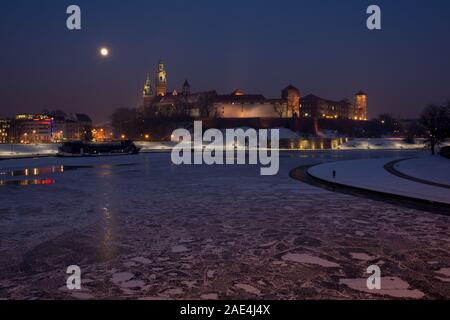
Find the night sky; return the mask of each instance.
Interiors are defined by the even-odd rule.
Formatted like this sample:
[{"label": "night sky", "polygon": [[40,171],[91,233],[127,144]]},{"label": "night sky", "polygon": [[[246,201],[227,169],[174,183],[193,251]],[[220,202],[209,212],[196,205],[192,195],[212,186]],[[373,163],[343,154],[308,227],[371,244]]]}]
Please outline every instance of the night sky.
[{"label": "night sky", "polygon": [[[38,113],[44,108],[87,113],[97,122],[105,121],[116,107],[135,107],[139,104],[146,73],[151,72],[153,82],[159,57],[164,59],[168,73],[169,89],[179,89],[187,77],[194,91],[215,89],[220,93],[229,93],[238,87],[247,93],[261,93],[270,98],[278,98],[282,88],[291,83],[301,90],[302,96],[311,93],[331,99],[351,98],[360,88],[369,94],[369,116],[374,117],[383,112],[391,112],[394,116],[415,117],[427,103],[442,103],[450,99],[450,1],[381,0],[327,0],[291,1],[279,0],[169,1],[136,0],[130,1],[96,0],[43,0],[39,1],[5,0],[0,3],[0,116],[10,116],[22,112]],[[369,4],[378,4],[382,10],[382,31],[369,31],[366,27],[366,10]],[[78,4],[82,11],[82,31],[69,31],[66,27],[66,7],[71,4]],[[98,51],[101,46],[107,46],[112,54],[106,59],[100,57]]]}]

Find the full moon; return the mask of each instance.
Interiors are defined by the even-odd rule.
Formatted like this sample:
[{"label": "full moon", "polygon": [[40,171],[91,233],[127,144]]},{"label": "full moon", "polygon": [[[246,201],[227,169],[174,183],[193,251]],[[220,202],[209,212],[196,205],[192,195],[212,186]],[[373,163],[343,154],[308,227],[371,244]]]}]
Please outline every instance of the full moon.
[{"label": "full moon", "polygon": [[104,57],[108,56],[109,54],[109,50],[106,48],[101,48],[100,50],[100,54]]}]

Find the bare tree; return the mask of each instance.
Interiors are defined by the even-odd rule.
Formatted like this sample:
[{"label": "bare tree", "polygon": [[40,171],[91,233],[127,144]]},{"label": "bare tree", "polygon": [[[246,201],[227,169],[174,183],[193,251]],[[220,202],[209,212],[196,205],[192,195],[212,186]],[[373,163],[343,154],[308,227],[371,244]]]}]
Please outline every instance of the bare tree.
[{"label": "bare tree", "polygon": [[435,147],[450,137],[450,102],[445,106],[431,105],[425,108],[422,113],[420,118],[420,122],[421,126],[425,129],[428,135],[428,141],[431,149],[432,155],[435,155]]}]

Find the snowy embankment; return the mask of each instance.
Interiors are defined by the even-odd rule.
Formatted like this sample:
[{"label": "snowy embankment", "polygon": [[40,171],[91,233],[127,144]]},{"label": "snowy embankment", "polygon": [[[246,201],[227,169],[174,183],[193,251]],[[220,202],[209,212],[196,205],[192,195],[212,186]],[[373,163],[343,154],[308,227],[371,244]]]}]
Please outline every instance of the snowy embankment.
[{"label": "snowy embankment", "polygon": [[[355,160],[327,163],[311,167],[307,172],[314,177],[325,181],[358,188],[366,190],[386,193],[418,199],[443,203],[450,204],[450,189],[443,188],[424,184],[398,177],[386,171],[383,167],[388,163],[397,159],[391,158],[380,158],[382,159]],[[333,170],[336,170],[336,178],[333,178]],[[435,175],[439,174],[436,168]]]},{"label": "snowy embankment", "polygon": [[[45,156],[53,156],[57,154],[59,145],[61,144],[0,144],[0,158],[18,158],[22,157]],[[136,142],[137,146],[141,147],[143,152],[158,151],[165,151],[170,150],[177,144],[173,142]]]},{"label": "snowy embankment", "polygon": [[[419,140],[413,144],[409,144],[403,141],[403,139],[391,138],[382,138],[378,139],[352,139],[336,148],[339,150],[404,150],[423,149],[425,146],[423,142]],[[60,144],[30,144],[26,145],[22,144],[16,144],[12,145],[8,144],[0,144],[0,158],[14,158],[40,156],[49,156],[56,155],[59,145]],[[158,142],[136,141],[136,145],[142,148],[142,152],[158,152],[169,151],[178,143],[174,141],[164,142]],[[302,139],[302,136],[288,129],[283,128],[279,128],[279,137],[281,140],[286,139]],[[245,130],[249,128],[240,128]],[[271,136],[270,131],[268,136]]]},{"label": "snowy embankment", "polygon": [[440,156],[435,156],[427,155],[422,157],[411,159],[399,162],[394,166],[395,170],[412,177],[424,180],[442,184],[450,185],[450,160]]},{"label": "snowy embankment", "polygon": [[419,149],[423,149],[426,147],[423,139],[416,139],[415,143],[407,143],[401,138],[374,138],[370,139],[351,139],[346,143],[338,147],[339,150],[402,150]]},{"label": "snowy embankment", "polygon": [[58,150],[59,144],[0,144],[0,158],[10,158],[21,157],[42,156],[48,156],[55,155]]},{"label": "snowy embankment", "polygon": [[135,142],[136,146],[140,147],[142,152],[146,152],[165,151],[170,151],[177,144],[174,142],[149,142],[137,141]]}]

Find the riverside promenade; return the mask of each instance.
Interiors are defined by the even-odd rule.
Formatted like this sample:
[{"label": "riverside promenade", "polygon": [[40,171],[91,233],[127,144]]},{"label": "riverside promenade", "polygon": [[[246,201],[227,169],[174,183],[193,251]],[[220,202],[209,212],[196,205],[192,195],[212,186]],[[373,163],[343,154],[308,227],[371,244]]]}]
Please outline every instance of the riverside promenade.
[{"label": "riverside promenade", "polygon": [[415,158],[408,158],[400,159],[386,158],[342,161],[326,163],[310,167],[307,172],[312,178],[338,186],[346,186],[380,194],[392,195],[401,198],[418,200],[444,206],[448,206],[450,213],[450,160],[437,156],[433,157],[429,156],[423,156]]}]

